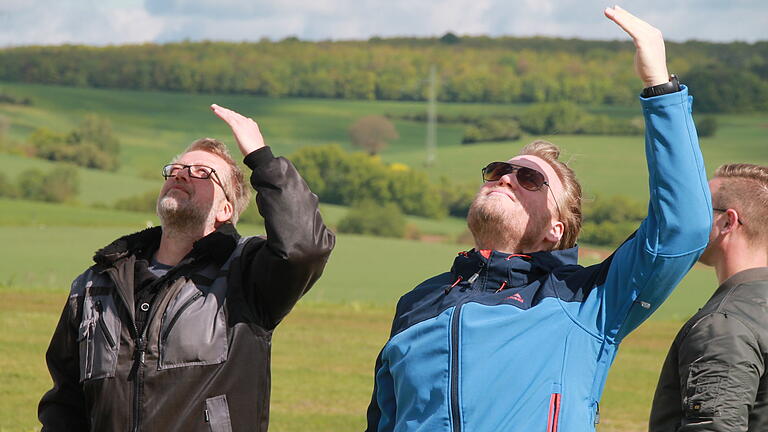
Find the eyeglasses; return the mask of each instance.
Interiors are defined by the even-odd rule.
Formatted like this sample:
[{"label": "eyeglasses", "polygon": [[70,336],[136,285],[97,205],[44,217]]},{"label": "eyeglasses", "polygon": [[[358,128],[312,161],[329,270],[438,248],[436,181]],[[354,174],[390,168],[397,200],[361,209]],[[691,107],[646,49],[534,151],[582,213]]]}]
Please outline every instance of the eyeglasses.
[{"label": "eyeglasses", "polygon": [[502,177],[508,174],[515,173],[518,184],[525,189],[531,191],[538,191],[547,186],[551,194],[559,215],[561,215],[558,203],[552,190],[543,173],[532,168],[522,166],[505,162],[492,162],[482,169],[482,177],[484,182],[498,181]]},{"label": "eyeglasses", "polygon": [[[728,209],[718,208],[713,208],[713,211],[726,212],[727,212]],[[740,218],[738,217],[737,216],[737,220],[740,225],[744,225],[744,224]]]},{"label": "eyeglasses", "polygon": [[182,170],[187,169],[190,177],[200,179],[208,179],[213,176],[212,181],[220,186],[227,200],[231,202],[227,193],[215,169],[212,168],[205,165],[168,164],[163,167],[162,174],[166,180],[171,177],[176,177]]},{"label": "eyeglasses", "polygon": [[538,191],[544,186],[550,186],[542,173],[534,169],[505,162],[492,162],[482,169],[482,177],[484,182],[497,181],[503,176],[515,172],[517,181],[522,187],[530,191]]}]

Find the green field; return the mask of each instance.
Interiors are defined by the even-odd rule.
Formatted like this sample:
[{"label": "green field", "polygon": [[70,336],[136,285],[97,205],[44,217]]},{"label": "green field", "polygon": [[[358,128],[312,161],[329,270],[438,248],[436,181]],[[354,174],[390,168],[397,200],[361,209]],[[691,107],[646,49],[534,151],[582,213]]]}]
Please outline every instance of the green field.
[{"label": "green field", "polygon": [[[33,106],[0,105],[0,114],[11,120],[11,137],[23,142],[34,129],[43,126],[59,132],[66,132],[74,128],[85,113],[95,113],[110,119],[123,144],[119,174],[113,181],[106,178],[114,174],[84,173],[83,188],[80,198],[82,202],[110,202],[125,195],[156,188],[160,179],[158,168],[196,138],[212,135],[232,144],[229,129],[207,109],[212,102],[231,107],[259,121],[266,140],[278,154],[288,155],[302,146],[338,143],[351,150],[346,130],[358,117],[369,114],[398,114],[424,112],[425,103],[312,99],[282,99],[248,96],[100,90],[11,83],[0,83],[0,89],[19,97],[30,97]],[[429,169],[423,167],[426,129],[423,124],[395,120],[400,136],[382,154],[383,159],[426,169],[435,181],[444,175],[460,181],[479,181],[479,169],[490,161],[509,158],[525,143],[536,138],[548,139],[562,147],[566,160],[570,160],[584,186],[585,196],[622,194],[643,199],[647,196],[647,177],[642,137],[588,136],[561,135],[538,137],[524,137],[519,142],[461,145],[462,127],[458,125],[438,125],[438,159]],[[715,137],[701,140],[709,173],[724,162],[768,163],[768,114],[718,115],[719,129]],[[439,104],[438,112],[443,114],[518,113],[525,109],[524,105],[460,104]],[[593,111],[621,118],[640,116],[639,102],[637,108],[597,106]],[[0,155],[0,162],[13,173],[31,162]]]},{"label": "green field", "polygon": [[[35,128],[43,126],[59,132],[72,130],[84,114],[95,112],[110,119],[122,142],[121,167],[117,174],[81,169],[81,191],[75,203],[59,205],[0,199],[0,238],[5,246],[0,253],[0,339],[0,431],[24,431],[36,429],[36,402],[50,384],[43,356],[71,280],[87,266],[94,251],[119,236],[157,223],[156,216],[89,207],[94,204],[109,205],[119,198],[160,188],[159,167],[191,141],[202,136],[215,136],[232,143],[227,128],[206,107],[215,102],[241,111],[259,121],[268,142],[278,154],[286,155],[305,145],[338,143],[350,149],[346,129],[359,115],[424,111],[423,103],[293,99],[101,90],[0,83],[0,90],[33,100],[33,106],[0,105],[0,114],[11,119],[11,138],[23,142]],[[396,299],[426,277],[448,270],[456,252],[470,247],[452,241],[466,229],[463,220],[452,218],[437,220],[409,217],[408,222],[432,237],[421,241],[341,235],[323,277],[274,334],[272,425],[273,431],[361,431],[372,385],[373,362],[387,335]],[[623,344],[601,402],[601,432],[643,431],[660,364],[676,330],[709,296],[717,284],[712,270],[697,265],[658,312]],[[543,137],[561,145],[582,180],[587,197],[619,193],[641,199],[648,195],[642,137],[557,136]],[[768,164],[768,115],[717,116],[720,126],[717,136],[701,141],[709,172],[726,160]],[[438,161],[427,170],[436,182],[444,175],[460,181],[479,181],[479,168],[489,161],[507,158],[532,136],[515,143],[461,145],[462,128],[453,124],[438,127]],[[381,155],[386,160],[423,168],[425,127],[419,123],[396,121],[400,137]],[[439,113],[517,113],[526,108],[520,105],[440,104]],[[13,176],[30,167],[49,168],[49,162],[0,153],[5,174]],[[324,204],[320,207],[327,223],[333,227],[346,214],[346,207]],[[592,107],[593,111],[625,118],[638,115],[639,108]],[[606,251],[583,248],[582,264],[595,263]],[[263,227],[244,225],[238,228],[246,235],[263,234]]]}]

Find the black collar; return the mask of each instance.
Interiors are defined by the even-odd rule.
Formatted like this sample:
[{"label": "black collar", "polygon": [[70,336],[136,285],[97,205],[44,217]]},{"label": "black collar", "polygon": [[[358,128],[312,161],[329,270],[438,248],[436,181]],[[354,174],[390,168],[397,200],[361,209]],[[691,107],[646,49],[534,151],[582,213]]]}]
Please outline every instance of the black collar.
[{"label": "black collar", "polygon": [[[159,246],[162,233],[162,227],[152,227],[120,238],[96,252],[93,258],[96,263],[104,267],[111,267],[118,261],[130,255],[134,255],[148,258]],[[182,261],[194,261],[205,257],[218,264],[223,264],[235,248],[240,237],[234,226],[229,223],[224,223],[213,232],[195,242],[192,249]]]}]

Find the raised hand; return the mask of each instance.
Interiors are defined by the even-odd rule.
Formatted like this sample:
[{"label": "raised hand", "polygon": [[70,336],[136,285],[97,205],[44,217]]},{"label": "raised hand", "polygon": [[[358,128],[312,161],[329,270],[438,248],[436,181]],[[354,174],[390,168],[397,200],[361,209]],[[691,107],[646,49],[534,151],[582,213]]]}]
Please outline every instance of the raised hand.
[{"label": "raised hand", "polygon": [[263,138],[258,125],[255,121],[227,108],[212,104],[210,108],[216,115],[227,123],[231,129],[241,152],[245,156],[256,150],[265,146]]},{"label": "raised hand", "polygon": [[669,81],[669,74],[667,69],[664,40],[662,34],[659,30],[616,5],[605,9],[603,14],[618,25],[631,36],[636,47],[635,62],[635,70],[646,87],[662,84]]}]

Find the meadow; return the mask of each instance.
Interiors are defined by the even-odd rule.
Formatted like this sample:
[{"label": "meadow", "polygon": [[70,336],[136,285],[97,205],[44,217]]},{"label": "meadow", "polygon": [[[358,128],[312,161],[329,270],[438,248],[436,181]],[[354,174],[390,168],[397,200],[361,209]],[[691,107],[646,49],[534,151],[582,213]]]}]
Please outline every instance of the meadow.
[{"label": "meadow", "polygon": [[[27,431],[36,429],[36,402],[50,384],[43,357],[72,278],[88,266],[92,252],[119,236],[158,223],[154,215],[106,209],[118,199],[160,187],[159,167],[191,141],[202,136],[215,136],[232,143],[228,129],[207,108],[210,102],[232,107],[256,119],[277,154],[288,155],[302,146],[337,143],[351,150],[346,129],[357,117],[367,114],[400,114],[424,111],[423,103],[348,101],[316,99],[276,99],[243,96],[97,90],[23,84],[0,83],[0,90],[33,100],[33,106],[0,105],[0,113],[11,121],[10,138],[23,142],[39,126],[63,133],[74,128],[85,113],[96,113],[110,119],[122,143],[121,166],[115,174],[80,168],[81,190],[75,202],[59,205],[0,199],[0,238],[5,246],[0,253],[0,390],[0,431]],[[275,333],[273,355],[272,431],[362,431],[372,384],[373,361],[388,335],[391,316],[398,297],[425,278],[448,269],[456,252],[472,246],[453,242],[466,229],[463,220],[453,218],[438,220],[408,217],[421,232],[441,236],[442,242],[341,235],[323,277]],[[643,431],[661,362],[678,327],[709,297],[716,284],[712,270],[697,266],[651,320],[625,341],[609,377],[602,403],[600,432]],[[587,197],[620,193],[642,200],[648,195],[642,137],[557,136],[544,137],[562,146],[583,182]],[[385,161],[404,163],[427,171],[436,182],[443,176],[479,183],[479,168],[491,160],[506,159],[533,136],[514,143],[461,145],[462,128],[456,125],[438,126],[438,158],[434,166],[424,167],[424,124],[395,121],[400,136],[380,155]],[[768,164],[768,115],[720,115],[718,135],[701,140],[709,172],[727,160]],[[516,113],[526,109],[521,105],[466,104],[440,104],[439,113]],[[28,167],[49,168],[52,163],[0,152],[0,163],[11,178]],[[320,207],[328,225],[334,226],[345,214],[346,208],[324,204]],[[637,108],[591,107],[593,111],[625,118],[639,115]],[[582,264],[597,262],[607,251],[583,247]],[[238,228],[245,235],[263,234],[263,227],[243,225]]]}]

